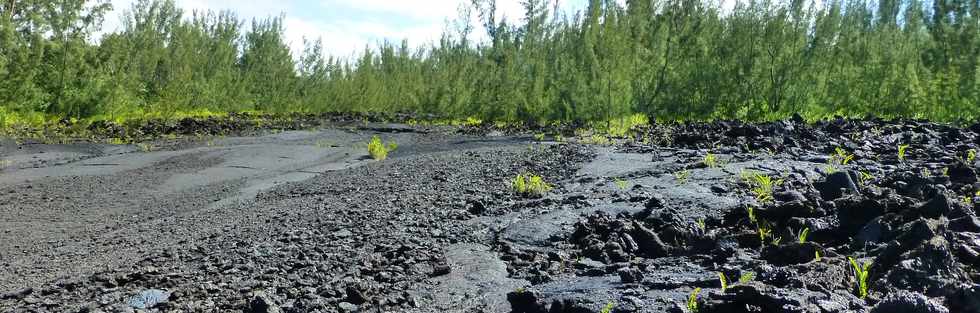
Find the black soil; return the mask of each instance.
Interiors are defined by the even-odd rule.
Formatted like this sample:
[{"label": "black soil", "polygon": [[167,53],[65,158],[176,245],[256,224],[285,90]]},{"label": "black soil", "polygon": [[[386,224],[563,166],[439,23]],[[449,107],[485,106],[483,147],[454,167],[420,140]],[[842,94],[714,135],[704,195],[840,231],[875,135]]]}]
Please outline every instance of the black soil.
[{"label": "black soil", "polygon": [[[26,279],[6,270],[1,276],[0,312],[689,312],[980,312],[980,220],[977,216],[978,164],[969,151],[978,148],[980,127],[963,128],[915,121],[839,120],[808,125],[792,120],[763,124],[730,122],[655,126],[635,135],[635,140],[611,146],[532,141],[529,137],[494,137],[439,133],[402,135],[405,145],[384,162],[366,162],[260,192],[252,200],[199,214],[175,229],[157,222],[140,238],[162,238],[158,243],[143,239],[141,249],[126,249],[125,262],[61,272],[67,277],[56,279]],[[65,177],[1,186],[22,211],[56,200],[65,211],[92,210],[99,198],[80,200]],[[556,188],[542,197],[522,197],[510,190],[509,179],[526,170],[541,175]],[[0,245],[1,267],[40,259],[17,252],[18,246]],[[126,176],[136,198],[163,201],[138,191],[156,183],[155,176]],[[850,259],[862,266],[867,263],[867,295],[862,292]],[[373,133],[402,127],[352,131],[353,141],[362,140]],[[225,181],[201,192],[220,194],[237,185]],[[771,193],[754,191],[766,177],[774,182]],[[121,186],[97,175],[79,178],[110,186]],[[39,252],[60,259],[66,251],[51,247]],[[112,259],[114,249],[85,250]],[[93,246],[120,247],[125,243],[92,241]],[[193,196],[174,207],[200,206]],[[196,168],[183,160],[177,171],[194,172]],[[43,278],[60,271],[51,262]],[[833,163],[838,150],[850,161]],[[164,160],[150,173],[167,172]]]}]

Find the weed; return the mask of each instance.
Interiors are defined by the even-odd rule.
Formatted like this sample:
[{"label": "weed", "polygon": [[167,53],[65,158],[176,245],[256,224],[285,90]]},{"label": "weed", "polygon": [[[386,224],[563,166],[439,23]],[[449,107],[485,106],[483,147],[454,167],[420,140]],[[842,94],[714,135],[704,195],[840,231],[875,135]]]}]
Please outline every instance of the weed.
[{"label": "weed", "polygon": [[535,197],[542,196],[551,190],[553,187],[546,183],[541,176],[528,173],[523,173],[517,175],[512,181],[512,186],[513,190],[522,195]]},{"label": "weed", "polygon": [[633,130],[639,127],[648,126],[649,124],[649,120],[647,116],[643,114],[634,114],[632,115],[608,120],[604,122],[600,121],[591,123],[592,127],[604,133],[614,137],[624,137],[630,133]]},{"label": "weed", "polygon": [[800,244],[806,243],[807,239],[808,236],[810,231],[809,228],[805,228],[799,233],[797,237]]},{"label": "weed", "polygon": [[749,219],[752,224],[757,224],[758,222],[757,218],[754,211],[754,207],[748,207],[747,210]]},{"label": "weed", "polygon": [[727,280],[725,275],[721,272],[717,272],[721,286],[721,290],[723,293],[727,290],[728,286]]},{"label": "weed", "polygon": [[618,188],[622,190],[626,190],[628,187],[628,182],[624,180],[618,178],[614,178],[614,182]]},{"label": "weed", "polygon": [[386,145],[384,144],[379,136],[375,135],[368,144],[368,151],[371,157],[377,161],[381,161],[386,159],[389,152],[393,151],[397,148],[397,144],[393,142],[390,142]]},{"label": "weed", "polygon": [[108,143],[112,145],[121,145],[125,144],[125,141],[121,138],[112,138],[108,140]]},{"label": "weed", "polygon": [[716,155],[711,153],[707,153],[709,154],[706,154],[703,160],[703,163],[710,168],[717,168],[719,165],[718,159]]},{"label": "weed", "polygon": [[690,171],[688,170],[683,170],[674,173],[675,179],[682,184],[686,184],[690,176]]},{"label": "weed", "polygon": [[739,283],[744,284],[745,284],[754,280],[755,278],[755,273],[753,272],[746,272],[741,275],[739,279]]},{"label": "weed", "polygon": [[461,123],[465,126],[469,126],[473,127],[482,125],[483,121],[482,120],[475,117],[468,117]]},{"label": "weed", "polygon": [[144,152],[149,152],[153,150],[153,146],[151,144],[145,143],[138,143],[137,146],[140,151],[146,153]]},{"label": "weed", "polygon": [[920,175],[923,177],[931,177],[932,175],[932,174],[928,168],[922,168],[920,172]]},{"label": "weed", "polygon": [[754,173],[748,182],[751,187],[752,185],[752,192],[760,202],[767,202],[773,200],[773,194],[774,186],[781,185],[783,181],[782,179],[774,180],[771,176],[759,173]]},{"label": "weed", "polygon": [[614,302],[608,302],[600,311],[600,313],[611,313],[612,311],[615,307],[616,303]]},{"label": "weed", "polygon": [[816,250],[815,252],[815,256],[814,261],[816,262],[820,262],[822,259],[821,254],[819,250]]},{"label": "weed", "polygon": [[949,175],[949,169],[948,167],[944,167],[942,170],[942,176],[944,177],[948,177]]},{"label": "weed", "polygon": [[687,303],[687,308],[690,313],[695,313],[699,312],[699,309],[698,296],[701,291],[701,288],[695,288],[689,296]]},{"label": "weed", "polygon": [[967,155],[966,159],[967,163],[971,164],[975,162],[977,157],[977,150],[975,149],[970,149],[967,151]]},{"label": "weed", "polygon": [[565,142],[565,141],[564,137],[560,134],[556,134],[554,137],[554,141],[557,142],[562,143],[560,142]]},{"label": "weed", "polygon": [[703,218],[699,218],[696,223],[696,224],[700,230],[704,233],[706,232],[706,226],[705,219]]},{"label": "weed", "polygon": [[836,172],[853,160],[855,156],[842,148],[837,147],[834,154],[832,154],[828,160],[828,163],[826,167],[826,173],[832,173]]},{"label": "weed", "polygon": [[847,257],[854,270],[857,283],[858,293],[859,297],[863,299],[867,297],[869,288],[868,281],[869,273],[869,269],[872,263],[873,262],[867,262],[861,265],[852,257]]},{"label": "weed", "polygon": [[861,171],[859,177],[858,176],[860,186],[867,186],[869,182],[873,180],[874,176],[868,172],[866,171]]},{"label": "weed", "polygon": [[772,245],[777,246],[781,243],[782,237],[776,237],[771,241]]},{"label": "weed", "polygon": [[904,162],[906,159],[906,153],[909,146],[908,144],[902,144],[898,146],[898,158],[899,160]]},{"label": "weed", "polygon": [[760,239],[760,243],[764,246],[768,238],[771,238],[772,234],[772,230],[768,224],[764,223],[760,223],[757,227],[757,232]]},{"label": "weed", "polygon": [[540,134],[535,134],[534,137],[535,140],[540,142],[545,140],[546,135],[543,133],[538,133]]},{"label": "weed", "polygon": [[605,146],[610,145],[612,144],[612,140],[605,136],[598,134],[593,134],[592,136],[583,140],[584,143],[588,144],[601,145]]}]

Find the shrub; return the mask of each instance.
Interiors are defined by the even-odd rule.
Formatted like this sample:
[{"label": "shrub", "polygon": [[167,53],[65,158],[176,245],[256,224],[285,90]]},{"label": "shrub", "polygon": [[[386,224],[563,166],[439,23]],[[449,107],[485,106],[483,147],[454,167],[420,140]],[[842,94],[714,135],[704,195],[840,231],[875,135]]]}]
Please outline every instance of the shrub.
[{"label": "shrub", "polygon": [[380,137],[376,135],[372,137],[371,141],[368,144],[368,151],[371,157],[377,161],[381,161],[386,159],[389,152],[393,151],[397,148],[397,144],[393,142],[389,142],[386,146],[382,141]]}]

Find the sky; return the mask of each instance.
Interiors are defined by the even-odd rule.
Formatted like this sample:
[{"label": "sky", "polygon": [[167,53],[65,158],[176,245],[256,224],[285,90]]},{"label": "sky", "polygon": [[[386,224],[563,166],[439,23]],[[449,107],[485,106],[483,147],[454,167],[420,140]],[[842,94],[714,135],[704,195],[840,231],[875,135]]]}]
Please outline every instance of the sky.
[{"label": "sky", "polygon": [[[295,56],[302,50],[304,37],[311,39],[322,38],[326,54],[337,56],[351,56],[364,49],[366,45],[374,45],[385,40],[396,42],[406,39],[414,46],[436,41],[446,28],[447,22],[459,16],[460,4],[471,0],[269,0],[265,1],[247,0],[176,0],[179,7],[185,10],[185,17],[193,10],[231,10],[237,12],[240,18],[247,20],[285,14],[286,37]],[[110,0],[114,9],[107,15],[103,25],[103,32],[111,32],[119,29],[124,10],[129,9],[135,0]],[[498,16],[505,16],[510,20],[519,19],[523,15],[519,0],[498,0]],[[557,0],[566,12],[584,8],[588,0]],[[477,27],[475,34],[483,30]]]}]

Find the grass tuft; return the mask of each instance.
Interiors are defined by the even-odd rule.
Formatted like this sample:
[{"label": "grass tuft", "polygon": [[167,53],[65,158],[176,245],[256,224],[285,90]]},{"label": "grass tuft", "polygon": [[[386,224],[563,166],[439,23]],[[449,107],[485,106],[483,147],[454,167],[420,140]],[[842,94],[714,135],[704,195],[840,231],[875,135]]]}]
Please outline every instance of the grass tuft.
[{"label": "grass tuft", "polygon": [[719,163],[718,159],[716,155],[711,153],[707,153],[709,154],[706,154],[703,160],[703,163],[710,168],[717,168],[719,167]]}]

